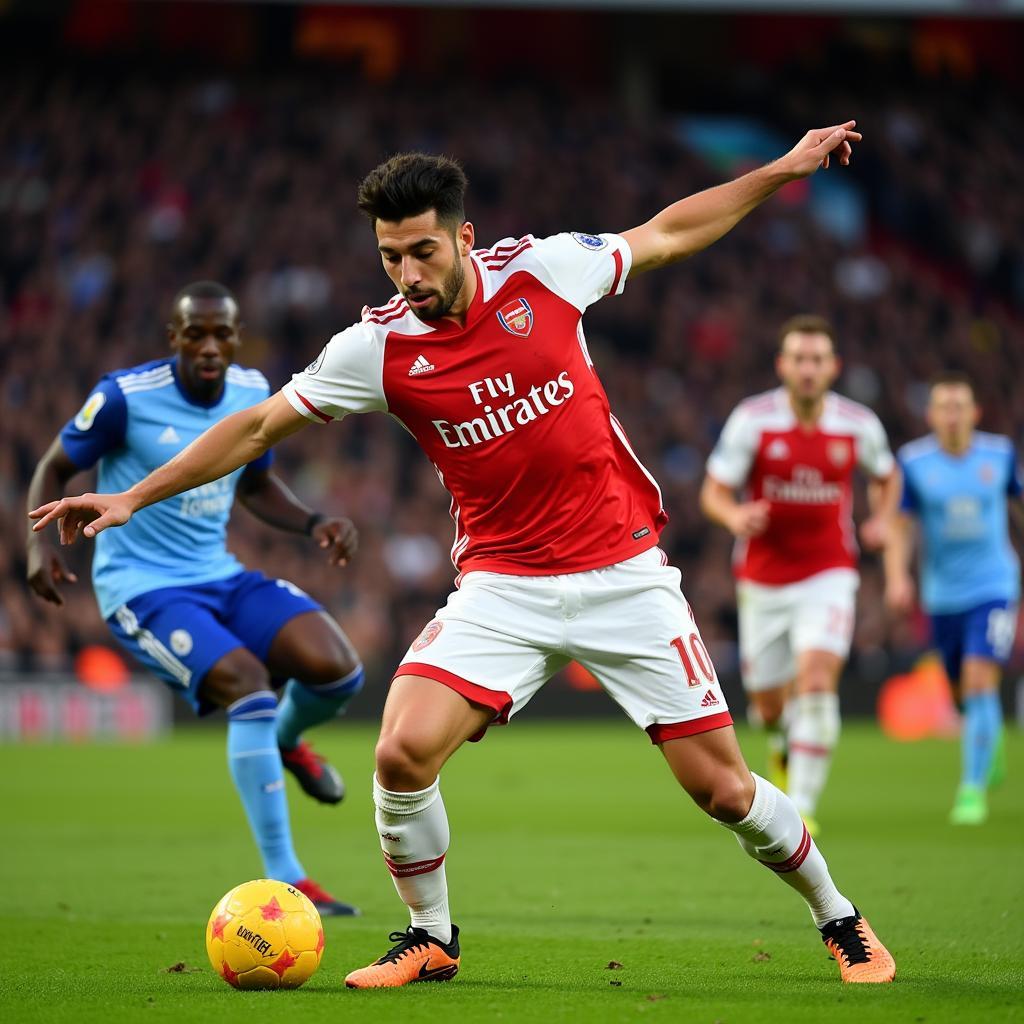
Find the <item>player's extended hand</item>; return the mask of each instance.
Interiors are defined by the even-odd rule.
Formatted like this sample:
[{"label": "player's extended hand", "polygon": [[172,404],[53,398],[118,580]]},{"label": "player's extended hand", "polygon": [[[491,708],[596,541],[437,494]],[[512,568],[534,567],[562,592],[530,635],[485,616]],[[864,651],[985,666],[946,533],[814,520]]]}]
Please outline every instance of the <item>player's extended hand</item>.
[{"label": "player's extended hand", "polygon": [[763,533],[767,529],[770,515],[770,504],[766,499],[737,505],[729,525],[730,530],[736,537],[743,538],[755,537]]},{"label": "player's extended hand", "polygon": [[30,544],[27,556],[27,582],[31,590],[42,599],[57,606],[63,606],[64,600],[56,585],[60,583],[77,583],[77,576],[67,566],[57,549],[49,543],[36,541]]},{"label": "player's extended hand", "polygon": [[907,614],[913,609],[915,597],[915,588],[913,580],[906,572],[887,579],[885,591],[885,601],[887,606],[893,613],[901,615]]},{"label": "player's extended hand", "polygon": [[890,533],[890,525],[888,520],[882,516],[874,515],[863,521],[860,527],[860,539],[865,549],[869,551],[878,551],[885,547],[889,539]]},{"label": "player's extended hand", "polygon": [[97,534],[110,527],[124,525],[131,517],[134,510],[131,501],[123,494],[102,494],[88,493],[77,497],[67,497],[44,505],[30,512],[28,517],[36,521],[32,528],[34,532],[39,532],[54,520],[58,520],[60,541],[64,545],[73,543],[81,532],[86,538],[94,538]]},{"label": "player's extended hand", "polygon": [[821,167],[828,169],[830,165],[830,158],[834,156],[842,166],[849,164],[852,153],[852,143],[862,141],[862,134],[854,130],[857,121],[851,120],[841,124],[809,131],[782,160],[786,165],[788,170],[797,177],[807,177]]},{"label": "player's extended hand", "polygon": [[349,519],[342,517],[332,517],[321,520],[313,529],[311,535],[321,549],[328,549],[328,563],[333,566],[344,567],[355,554],[358,546],[358,533],[355,526]]}]

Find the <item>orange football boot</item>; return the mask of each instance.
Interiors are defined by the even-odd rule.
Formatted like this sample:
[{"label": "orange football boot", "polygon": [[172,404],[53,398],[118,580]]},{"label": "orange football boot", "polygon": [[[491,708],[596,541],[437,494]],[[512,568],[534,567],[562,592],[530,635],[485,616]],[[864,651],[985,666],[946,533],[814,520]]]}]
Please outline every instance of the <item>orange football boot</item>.
[{"label": "orange football boot", "polygon": [[824,943],[838,964],[842,981],[852,983],[887,983],[893,981],[896,971],[894,958],[879,940],[864,917],[854,907],[854,916],[830,922],[820,929]]},{"label": "orange football boot", "polygon": [[366,967],[351,972],[344,981],[348,988],[372,988],[399,987],[407,984],[426,981],[448,981],[456,975],[460,965],[459,929],[453,925],[451,942],[444,943],[428,934],[427,930],[410,925],[406,932],[392,932],[388,938],[397,944],[382,957]]}]

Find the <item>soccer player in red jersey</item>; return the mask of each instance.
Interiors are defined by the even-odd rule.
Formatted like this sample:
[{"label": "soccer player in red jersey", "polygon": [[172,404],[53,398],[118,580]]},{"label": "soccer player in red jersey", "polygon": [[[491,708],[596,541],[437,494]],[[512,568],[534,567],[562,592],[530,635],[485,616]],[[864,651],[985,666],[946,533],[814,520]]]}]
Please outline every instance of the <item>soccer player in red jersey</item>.
[{"label": "soccer player in red jersey", "polygon": [[[869,550],[881,547],[899,499],[900,481],[883,427],[872,411],[829,390],[840,370],[831,324],[819,316],[801,315],[782,325],[776,367],[783,387],[747,399],[733,411],[709,460],[700,501],[706,514],[737,537],[735,560],[742,673],[747,696],[769,735],[769,762],[774,783],[786,789],[813,834],[818,830],[814,816],[840,729],[838,681],[853,638],[858,552],[852,520],[852,476],[857,467],[868,476],[872,515],[861,524],[861,540]],[[743,501],[737,501],[735,491],[745,490]]]},{"label": "soccer player in red jersey", "polygon": [[890,981],[895,963],[854,906],[839,892],[792,802],[774,786],[750,773],[739,751],[722,691],[678,582],[656,543],[666,518],[657,485],[634,455],[591,364],[581,321],[589,304],[622,290],[628,278],[686,257],[711,244],[785,183],[808,175],[832,159],[845,165],[859,136],[853,121],[808,133],[789,153],[766,167],[676,203],[624,235],[576,233],[506,240],[488,249],[474,249],[474,228],[464,215],[465,175],[453,161],[411,153],[394,157],[370,173],[359,188],[359,204],[373,223],[379,255],[399,294],[332,338],[316,360],[271,399],[217,425],[170,463],[124,494],[70,497],[36,510],[37,528],[58,517],[64,542],[125,522],[136,509],[222,475],[311,422],[328,422],[354,412],[387,411],[414,435],[452,496],[458,589],[412,644],[395,676],[383,715],[373,787],[377,828],[385,860],[412,921],[389,952],[345,979],[350,987],[388,987],[453,977],[460,963],[458,928],[451,923],[444,863],[450,831],[437,775],[456,748],[519,711],[550,676],[574,658],[587,667],[661,750],[676,778],[702,809],[738,836],[741,846],[802,894],[846,981]]}]

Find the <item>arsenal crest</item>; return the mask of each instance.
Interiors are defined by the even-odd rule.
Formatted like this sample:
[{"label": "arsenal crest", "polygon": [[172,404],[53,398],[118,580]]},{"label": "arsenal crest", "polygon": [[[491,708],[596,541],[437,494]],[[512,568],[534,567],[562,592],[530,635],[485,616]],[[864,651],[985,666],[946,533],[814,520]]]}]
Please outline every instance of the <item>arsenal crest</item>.
[{"label": "arsenal crest", "polygon": [[830,460],[835,466],[840,467],[845,465],[849,460],[849,444],[845,441],[839,440],[829,441],[827,448],[827,453]]},{"label": "arsenal crest", "polygon": [[419,636],[412,645],[412,650],[418,652],[430,645],[437,637],[441,632],[443,628],[443,622],[437,620],[433,620],[425,627]]},{"label": "arsenal crest", "polygon": [[526,338],[531,332],[534,321],[533,311],[528,302],[523,298],[519,298],[511,302],[507,303],[497,311],[497,317],[504,328],[517,337]]}]

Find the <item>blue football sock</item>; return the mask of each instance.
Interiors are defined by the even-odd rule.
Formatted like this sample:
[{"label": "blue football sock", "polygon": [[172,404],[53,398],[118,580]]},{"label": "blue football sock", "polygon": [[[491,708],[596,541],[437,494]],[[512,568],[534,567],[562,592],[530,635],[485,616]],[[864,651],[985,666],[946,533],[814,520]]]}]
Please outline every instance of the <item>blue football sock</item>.
[{"label": "blue football sock", "polygon": [[962,738],[962,785],[985,786],[1002,725],[1002,714],[998,691],[969,694],[964,700],[964,718]]},{"label": "blue football sock", "polygon": [[244,806],[253,833],[262,856],[267,877],[292,884],[307,877],[293,849],[281,758],[276,739],[276,722],[277,700],[271,692],[259,692],[240,699],[228,708],[227,750],[230,771]]},{"label": "blue football sock", "polygon": [[340,680],[322,687],[311,687],[294,679],[289,681],[278,711],[277,724],[277,742],[283,749],[291,750],[297,745],[302,734],[306,729],[329,720],[337,715],[362,688],[364,681],[363,665],[359,665]]}]

